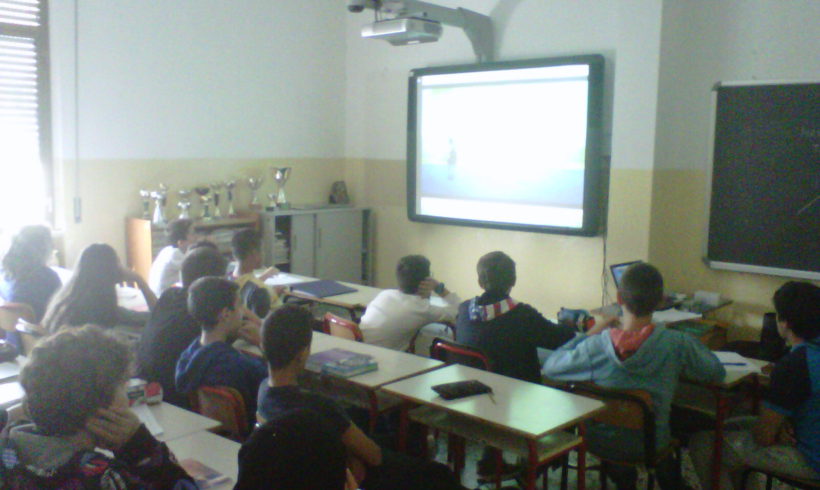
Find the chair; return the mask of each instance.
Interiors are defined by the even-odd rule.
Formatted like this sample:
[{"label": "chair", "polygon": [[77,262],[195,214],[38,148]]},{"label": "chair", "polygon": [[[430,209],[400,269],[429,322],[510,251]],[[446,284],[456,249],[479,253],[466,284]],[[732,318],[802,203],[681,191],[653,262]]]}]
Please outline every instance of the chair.
[{"label": "chair", "polygon": [[679,475],[681,471],[680,463],[679,442],[673,439],[668,446],[659,451],[656,448],[655,419],[651,396],[647,391],[634,389],[630,390],[621,390],[606,388],[590,383],[572,383],[561,388],[576,394],[600,400],[606,402],[606,409],[595,415],[592,419],[597,422],[626,429],[638,430],[642,432],[643,436],[644,458],[640,461],[621,461],[612,459],[600,454],[595,454],[602,462],[601,471],[601,488],[606,490],[606,462],[625,466],[645,466],[649,474],[648,489],[654,488],[654,470],[660,462],[675,453],[677,465],[676,469]]},{"label": "chair", "polygon": [[363,342],[363,335],[357,323],[338,316],[331,313],[326,313],[323,322],[323,330],[326,334],[360,342]]},{"label": "chair", "polygon": [[215,432],[226,436],[241,443],[249,432],[245,405],[243,397],[236,389],[226,386],[202,386],[189,396],[189,401],[193,410],[202,415],[219,421],[221,425]]},{"label": "chair", "polygon": [[24,303],[8,302],[0,305],[0,328],[3,332],[5,337],[9,337],[10,332],[12,337],[16,334],[16,326],[18,321],[22,319],[31,322],[35,322],[35,315],[31,306]]},{"label": "chair", "polygon": [[431,357],[447,364],[459,364],[488,371],[492,371],[492,364],[488,356],[482,350],[442,338],[437,338],[433,340],[431,347]]},{"label": "chair", "polygon": [[747,481],[751,473],[759,473],[766,476],[766,490],[771,490],[773,485],[773,481],[777,480],[800,490],[807,490],[820,489],[820,480],[806,480],[783,474],[775,471],[752,467],[748,467],[743,471],[742,478],[741,489],[744,490],[747,488]]},{"label": "chair", "polygon": [[23,356],[28,357],[31,351],[36,345],[41,338],[47,336],[47,333],[41,325],[31,323],[21,319],[15,326],[15,331],[20,340],[20,352]]}]

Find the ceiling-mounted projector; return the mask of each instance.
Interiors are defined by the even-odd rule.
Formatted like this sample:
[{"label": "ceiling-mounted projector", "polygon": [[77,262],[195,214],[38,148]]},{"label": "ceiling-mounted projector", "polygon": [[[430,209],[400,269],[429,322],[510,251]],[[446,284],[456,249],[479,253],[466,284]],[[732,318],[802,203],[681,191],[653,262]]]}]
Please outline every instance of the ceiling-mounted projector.
[{"label": "ceiling-mounted projector", "polygon": [[492,21],[488,16],[462,8],[447,8],[417,0],[348,0],[348,11],[358,13],[370,8],[376,12],[376,21],[362,27],[361,34],[363,38],[380,39],[385,40],[396,46],[439,41],[444,25],[462,28],[469,39],[479,62],[492,60],[494,56],[494,38]]},{"label": "ceiling-mounted projector", "polygon": [[439,22],[427,19],[411,18],[399,18],[379,21],[363,26],[361,32],[363,38],[383,39],[395,46],[432,42],[438,41],[442,33],[442,27]]}]

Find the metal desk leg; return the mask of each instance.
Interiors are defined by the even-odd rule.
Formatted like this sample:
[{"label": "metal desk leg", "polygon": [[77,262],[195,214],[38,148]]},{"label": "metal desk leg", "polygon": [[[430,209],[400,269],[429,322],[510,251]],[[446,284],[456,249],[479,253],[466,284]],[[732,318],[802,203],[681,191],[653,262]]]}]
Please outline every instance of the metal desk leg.
[{"label": "metal desk leg", "polygon": [[375,391],[369,390],[368,392],[369,414],[369,435],[373,435],[375,431],[377,420],[379,415],[378,404],[378,399]]},{"label": "metal desk leg", "polygon": [[400,418],[398,440],[398,450],[403,453],[406,453],[407,447],[407,437],[409,421],[408,413],[410,405],[409,402],[402,402],[400,413]]},{"label": "metal desk leg", "polygon": [[537,441],[527,440],[528,445],[529,455],[527,469],[527,475],[526,486],[527,490],[536,490],[536,471],[538,464],[538,456],[536,442]]},{"label": "metal desk leg", "polygon": [[581,424],[578,429],[583,441],[578,448],[577,468],[577,480],[578,490],[586,490],[586,445],[585,426]]}]

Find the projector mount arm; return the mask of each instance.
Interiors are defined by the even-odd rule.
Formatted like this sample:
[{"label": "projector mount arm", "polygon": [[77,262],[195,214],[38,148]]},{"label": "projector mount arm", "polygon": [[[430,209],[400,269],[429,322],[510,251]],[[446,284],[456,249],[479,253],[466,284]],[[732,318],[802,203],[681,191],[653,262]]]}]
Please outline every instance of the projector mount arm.
[{"label": "projector mount arm", "polygon": [[416,0],[349,0],[348,9],[352,12],[360,12],[365,8],[369,8],[381,13],[391,14],[398,18],[420,18],[463,29],[471,43],[479,62],[490,61],[494,60],[494,37],[492,21],[488,16],[463,8],[448,8]]}]

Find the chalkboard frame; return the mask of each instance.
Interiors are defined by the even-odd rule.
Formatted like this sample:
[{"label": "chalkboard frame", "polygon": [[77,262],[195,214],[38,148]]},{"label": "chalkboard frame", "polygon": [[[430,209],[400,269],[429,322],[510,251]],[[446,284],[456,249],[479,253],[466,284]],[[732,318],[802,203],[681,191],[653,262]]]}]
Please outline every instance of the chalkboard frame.
[{"label": "chalkboard frame", "polygon": [[[705,264],[714,269],[735,271],[812,280],[820,280],[820,270],[806,270],[784,267],[776,267],[751,263],[745,263],[726,260],[718,260],[710,256],[710,242],[713,224],[712,204],[715,181],[715,173],[718,126],[720,90],[724,88],[731,89],[750,87],[759,88],[763,86],[781,87],[795,85],[820,85],[820,80],[773,80],[771,81],[743,81],[721,82],[716,83],[712,89],[711,120],[708,147],[706,209],[707,218],[702,243],[702,257]],[[803,237],[810,241],[811,237]]]}]

